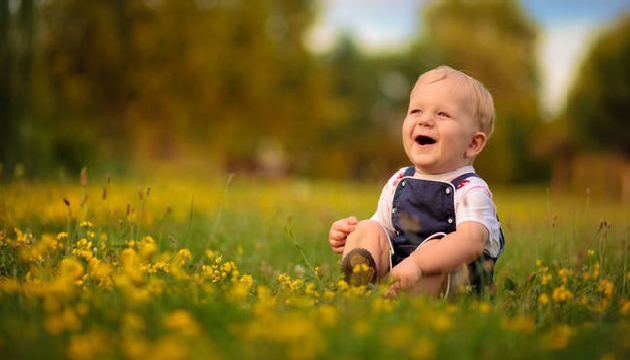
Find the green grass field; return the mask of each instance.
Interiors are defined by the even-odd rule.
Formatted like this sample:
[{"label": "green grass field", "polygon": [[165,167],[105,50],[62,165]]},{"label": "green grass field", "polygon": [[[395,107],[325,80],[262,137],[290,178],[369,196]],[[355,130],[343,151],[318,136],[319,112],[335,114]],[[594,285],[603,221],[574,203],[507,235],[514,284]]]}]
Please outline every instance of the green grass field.
[{"label": "green grass field", "polygon": [[495,189],[494,194],[508,243],[496,269],[497,293],[492,301],[465,296],[455,302],[418,296],[385,299],[384,288],[348,288],[338,271],[340,258],[329,249],[327,235],[332,220],[353,214],[360,218],[371,217],[382,185],[316,182],[303,180],[267,181],[245,178],[181,180],[158,177],[145,183],[104,178],[56,184],[19,182],[0,185],[0,351],[3,358],[138,359],[256,359],[260,358],[313,359],[409,359],[630,359],[630,207],[601,199],[596,194],[571,196],[555,194],[543,188]]}]

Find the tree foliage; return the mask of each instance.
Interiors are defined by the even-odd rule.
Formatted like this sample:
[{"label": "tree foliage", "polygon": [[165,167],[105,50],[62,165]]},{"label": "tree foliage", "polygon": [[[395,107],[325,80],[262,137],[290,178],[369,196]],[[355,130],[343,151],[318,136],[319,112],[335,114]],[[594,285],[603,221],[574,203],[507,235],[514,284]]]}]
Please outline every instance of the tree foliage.
[{"label": "tree foliage", "polygon": [[489,145],[474,165],[485,177],[494,181],[529,180],[538,176],[539,167],[532,152],[535,129],[539,126],[538,75],[535,57],[536,29],[516,1],[475,2],[454,0],[431,2],[418,17],[420,25],[409,50],[382,54],[364,54],[350,36],[341,36],[333,50],[323,54],[310,53],[305,45],[306,34],[321,9],[316,0],[117,0],[107,1],[53,0],[38,2],[23,0],[0,4],[0,102],[2,123],[0,163],[8,170],[21,163],[40,176],[59,169],[73,172],[86,165],[123,171],[144,164],[166,163],[215,164],[213,169],[284,172],[306,175],[367,179],[386,177],[394,168],[408,165],[400,140],[400,129],[413,83],[421,73],[442,63],[463,70],[484,83],[493,94],[497,110],[497,127]]},{"label": "tree foliage", "polygon": [[[85,133],[82,124],[89,122],[94,126],[91,135],[112,152],[124,151],[139,158],[166,159],[197,153],[216,154],[242,162],[254,152],[261,139],[277,138],[290,148],[302,146],[288,135],[308,135],[317,117],[316,101],[308,101],[321,87],[314,73],[312,60],[302,45],[301,35],[309,25],[313,15],[308,1],[194,1],[190,0],[85,2],[80,0],[54,1],[42,10],[47,35],[42,47],[57,121],[63,118],[70,120],[68,139],[73,142],[78,132]],[[290,118],[296,121],[281,121]]]},{"label": "tree foliage", "polygon": [[585,144],[598,149],[618,152],[630,158],[630,26],[630,14],[623,16],[607,31],[599,36],[589,54],[581,66],[578,78],[568,97],[566,113],[567,120],[571,125],[572,135],[578,144]]}]

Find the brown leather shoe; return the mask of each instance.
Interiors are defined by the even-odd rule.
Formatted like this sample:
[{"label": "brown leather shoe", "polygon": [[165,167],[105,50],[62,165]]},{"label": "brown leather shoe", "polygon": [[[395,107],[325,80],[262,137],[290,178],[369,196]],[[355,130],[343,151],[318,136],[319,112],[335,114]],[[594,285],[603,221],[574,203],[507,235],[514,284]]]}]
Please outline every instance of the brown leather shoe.
[{"label": "brown leather shoe", "polygon": [[344,280],[351,286],[365,286],[376,281],[376,267],[375,262],[370,252],[362,248],[357,248],[350,251],[342,261],[341,268],[344,275]]}]

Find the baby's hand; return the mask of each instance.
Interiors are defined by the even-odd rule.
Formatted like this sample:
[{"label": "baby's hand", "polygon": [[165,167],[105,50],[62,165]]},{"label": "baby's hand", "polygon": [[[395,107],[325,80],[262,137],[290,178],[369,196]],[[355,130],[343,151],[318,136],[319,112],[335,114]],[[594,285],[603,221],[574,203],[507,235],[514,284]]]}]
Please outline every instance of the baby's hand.
[{"label": "baby's hand", "polygon": [[329,235],[329,243],[333,251],[337,253],[342,253],[344,249],[347,237],[355,228],[358,222],[357,218],[353,216],[347,218],[338,220],[333,223],[330,230]]},{"label": "baby's hand", "polygon": [[393,281],[388,290],[388,295],[395,296],[400,290],[411,290],[416,287],[422,278],[422,271],[412,256],[409,256],[393,268],[391,272],[391,278]]}]

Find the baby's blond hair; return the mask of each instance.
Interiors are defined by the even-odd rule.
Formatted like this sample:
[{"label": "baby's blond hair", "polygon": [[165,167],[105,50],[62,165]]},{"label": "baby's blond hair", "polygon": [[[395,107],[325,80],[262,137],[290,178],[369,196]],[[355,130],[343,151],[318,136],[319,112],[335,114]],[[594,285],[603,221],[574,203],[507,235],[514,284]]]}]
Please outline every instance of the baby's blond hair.
[{"label": "baby's blond hair", "polygon": [[495,113],[493,99],[491,95],[481,82],[462,72],[454,69],[448,66],[443,65],[423,73],[418,79],[415,86],[419,84],[429,84],[446,78],[451,76],[461,82],[466,91],[470,96],[474,116],[479,122],[480,127],[489,139],[494,129]]}]

